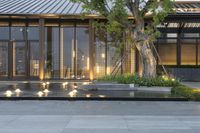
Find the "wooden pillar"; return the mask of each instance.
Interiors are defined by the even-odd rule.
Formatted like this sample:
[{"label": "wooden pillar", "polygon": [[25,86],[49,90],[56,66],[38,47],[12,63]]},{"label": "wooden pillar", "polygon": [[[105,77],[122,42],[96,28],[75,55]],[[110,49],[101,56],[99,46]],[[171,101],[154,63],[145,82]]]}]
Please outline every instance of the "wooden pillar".
[{"label": "wooden pillar", "polygon": [[91,19],[89,21],[89,69],[90,67],[89,72],[90,80],[93,80],[94,78],[94,73],[95,59],[95,30],[93,26],[93,21],[95,20]]},{"label": "wooden pillar", "polygon": [[39,47],[40,49],[39,48],[40,52],[39,50],[40,54],[39,71],[39,76],[40,80],[43,80],[44,78],[44,72],[45,58],[45,26],[44,28],[45,20],[43,19],[39,19]]}]

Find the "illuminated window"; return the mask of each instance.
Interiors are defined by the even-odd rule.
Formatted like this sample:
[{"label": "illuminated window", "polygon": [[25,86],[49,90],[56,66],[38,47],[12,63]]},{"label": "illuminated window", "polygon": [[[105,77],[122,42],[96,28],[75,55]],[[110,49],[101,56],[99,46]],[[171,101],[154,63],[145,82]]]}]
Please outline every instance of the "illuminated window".
[{"label": "illuminated window", "polygon": [[159,45],[158,49],[159,55],[161,59],[162,60],[158,63],[161,65],[176,65],[177,63],[177,61],[176,52],[177,54],[176,49],[176,44],[161,44],[163,45]]},{"label": "illuminated window", "polygon": [[181,65],[196,65],[196,45],[182,44],[181,47]]}]

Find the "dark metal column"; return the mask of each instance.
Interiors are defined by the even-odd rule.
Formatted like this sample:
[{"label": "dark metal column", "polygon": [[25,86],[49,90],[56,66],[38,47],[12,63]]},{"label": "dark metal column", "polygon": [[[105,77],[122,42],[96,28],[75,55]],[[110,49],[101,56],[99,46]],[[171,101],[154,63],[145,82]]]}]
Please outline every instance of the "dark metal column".
[{"label": "dark metal column", "polygon": [[39,76],[40,80],[43,80],[44,78],[44,72],[45,58],[45,29],[44,24],[45,26],[45,20],[43,19],[39,19],[39,45],[40,55],[39,70]]},{"label": "dark metal column", "polygon": [[177,35],[178,33],[177,38],[177,65],[180,66],[181,64],[181,40],[182,42],[181,37],[182,30],[184,26],[184,24],[182,23],[179,24],[179,29]]},{"label": "dark metal column", "polygon": [[90,67],[89,72],[90,80],[93,80],[94,78],[94,73],[95,59],[95,30],[93,26],[93,21],[95,20],[91,19],[89,21],[89,69]]},{"label": "dark metal column", "polygon": [[13,47],[12,43],[13,43],[11,39],[11,20],[9,20],[9,35],[8,50],[8,78],[12,78],[13,76]]}]

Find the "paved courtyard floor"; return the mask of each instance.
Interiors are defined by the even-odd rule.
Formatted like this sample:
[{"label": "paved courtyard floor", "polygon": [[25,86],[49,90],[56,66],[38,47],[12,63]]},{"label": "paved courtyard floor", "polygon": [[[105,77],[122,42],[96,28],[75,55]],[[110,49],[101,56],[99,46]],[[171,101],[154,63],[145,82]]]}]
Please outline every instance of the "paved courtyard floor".
[{"label": "paved courtyard floor", "polygon": [[200,133],[200,104],[197,102],[154,102],[132,101],[64,101],[0,101],[0,133]]}]

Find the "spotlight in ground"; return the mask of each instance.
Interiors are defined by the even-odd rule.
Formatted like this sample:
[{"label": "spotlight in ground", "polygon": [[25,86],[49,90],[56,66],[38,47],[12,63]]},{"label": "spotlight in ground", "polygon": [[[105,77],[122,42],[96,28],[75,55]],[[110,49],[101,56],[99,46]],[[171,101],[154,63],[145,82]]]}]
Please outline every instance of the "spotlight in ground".
[{"label": "spotlight in ground", "polygon": [[13,93],[11,92],[13,91],[8,90],[4,93],[6,96],[7,97],[11,97]]},{"label": "spotlight in ground", "polygon": [[16,93],[20,93],[23,92],[19,89],[16,89],[15,92]]},{"label": "spotlight in ground", "polygon": [[46,89],[42,92],[47,93],[51,92],[47,89]]},{"label": "spotlight in ground", "polygon": [[42,97],[44,93],[41,91],[40,91],[36,94],[40,97]]}]

